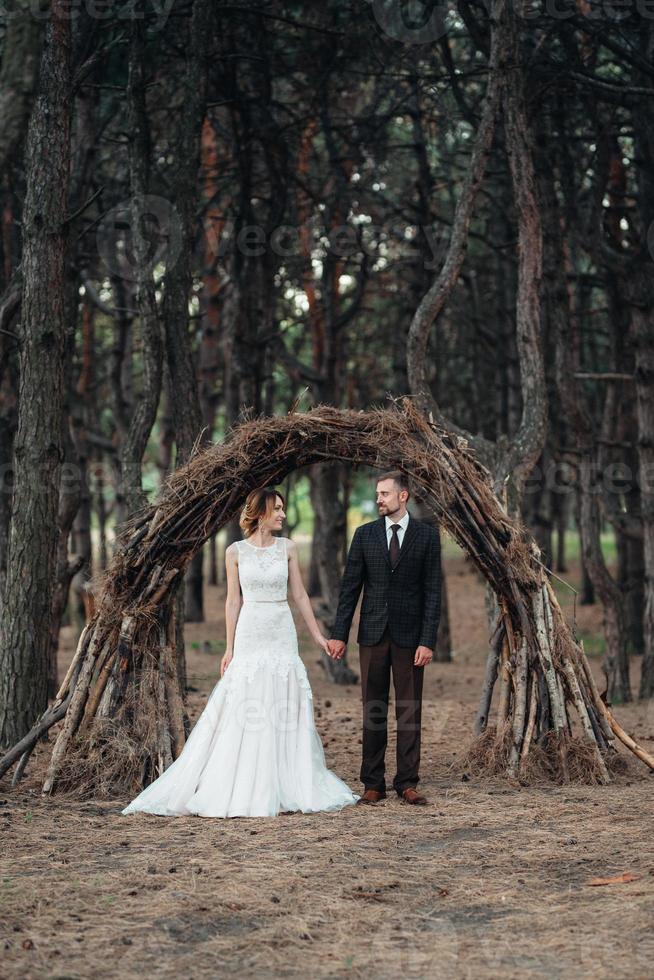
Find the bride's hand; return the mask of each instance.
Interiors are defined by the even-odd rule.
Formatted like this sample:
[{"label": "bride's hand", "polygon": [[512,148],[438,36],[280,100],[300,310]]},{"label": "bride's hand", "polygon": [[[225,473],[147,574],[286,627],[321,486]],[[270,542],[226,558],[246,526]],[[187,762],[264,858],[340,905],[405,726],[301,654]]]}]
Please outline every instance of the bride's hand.
[{"label": "bride's hand", "polygon": [[331,657],[330,653],[327,639],[321,635],[317,642],[320,647],[327,655]]},{"label": "bride's hand", "polygon": [[222,678],[233,657],[233,652],[229,651],[226,651],[221,660],[220,671],[220,677]]}]

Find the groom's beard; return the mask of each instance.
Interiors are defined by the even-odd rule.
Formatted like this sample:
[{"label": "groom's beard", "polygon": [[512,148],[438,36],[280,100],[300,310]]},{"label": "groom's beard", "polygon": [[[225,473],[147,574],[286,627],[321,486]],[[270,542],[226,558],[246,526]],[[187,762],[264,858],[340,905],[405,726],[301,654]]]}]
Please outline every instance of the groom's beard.
[{"label": "groom's beard", "polygon": [[393,517],[400,509],[399,505],[392,510],[386,505],[379,505],[378,507],[379,513],[385,516]]}]

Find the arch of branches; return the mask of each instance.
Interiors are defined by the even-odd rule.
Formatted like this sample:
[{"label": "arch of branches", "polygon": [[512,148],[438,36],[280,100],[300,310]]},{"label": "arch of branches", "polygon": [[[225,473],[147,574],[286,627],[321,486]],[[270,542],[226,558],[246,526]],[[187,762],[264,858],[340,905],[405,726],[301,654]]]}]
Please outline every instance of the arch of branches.
[{"label": "arch of branches", "polygon": [[[51,754],[44,793],[58,786],[86,795],[106,789],[132,791],[157,777],[181,751],[187,736],[183,701],[176,668],[174,598],[190,559],[208,538],[239,513],[248,492],[259,486],[280,483],[291,471],[319,461],[337,460],[405,471],[442,526],[468,554],[496,593],[496,616],[468,763],[478,771],[499,772],[522,779],[539,770],[559,781],[609,782],[617,754],[616,737],[653,769],[654,760],[624,732],[599,693],[583,649],[566,624],[535,543],[524,526],[508,517],[492,490],[490,476],[464,442],[424,418],[407,398],[389,407],[360,412],[323,406],[282,417],[249,418],[233,430],[225,441],[200,451],[168,479],[157,500],[122,525],[113,559],[104,574],[94,615],[85,627],[57,697],[30,732],[0,760],[0,777],[13,765],[16,784],[37,741],[52,725],[62,721]],[[492,718],[490,712],[493,689],[497,690]]]}]

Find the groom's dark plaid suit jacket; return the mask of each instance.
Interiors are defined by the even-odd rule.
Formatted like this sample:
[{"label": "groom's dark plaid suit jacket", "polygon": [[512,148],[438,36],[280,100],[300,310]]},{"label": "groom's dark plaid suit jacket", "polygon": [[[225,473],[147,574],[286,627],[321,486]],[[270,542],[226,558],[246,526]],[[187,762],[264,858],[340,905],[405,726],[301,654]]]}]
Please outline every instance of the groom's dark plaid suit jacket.
[{"label": "groom's dark plaid suit jacket", "polygon": [[401,647],[426,646],[434,650],[440,617],[441,591],[440,541],[438,532],[428,524],[409,515],[409,520],[403,537],[399,560],[394,570],[391,565],[384,517],[357,528],[352,540],[343,577],[335,624],[330,636],[347,643],[352,620],[362,586],[364,590],[357,641],[363,646],[373,646],[379,642],[388,623],[391,639]]}]

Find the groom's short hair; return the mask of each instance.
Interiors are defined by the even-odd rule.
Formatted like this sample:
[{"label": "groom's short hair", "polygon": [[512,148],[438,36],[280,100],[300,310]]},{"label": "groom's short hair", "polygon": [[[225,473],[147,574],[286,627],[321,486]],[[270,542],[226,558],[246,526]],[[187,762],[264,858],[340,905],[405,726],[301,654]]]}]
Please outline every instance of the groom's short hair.
[{"label": "groom's short hair", "polygon": [[377,482],[387,479],[393,479],[400,491],[405,490],[410,494],[411,493],[411,489],[409,481],[406,475],[401,470],[392,470],[381,473],[377,478]]}]

